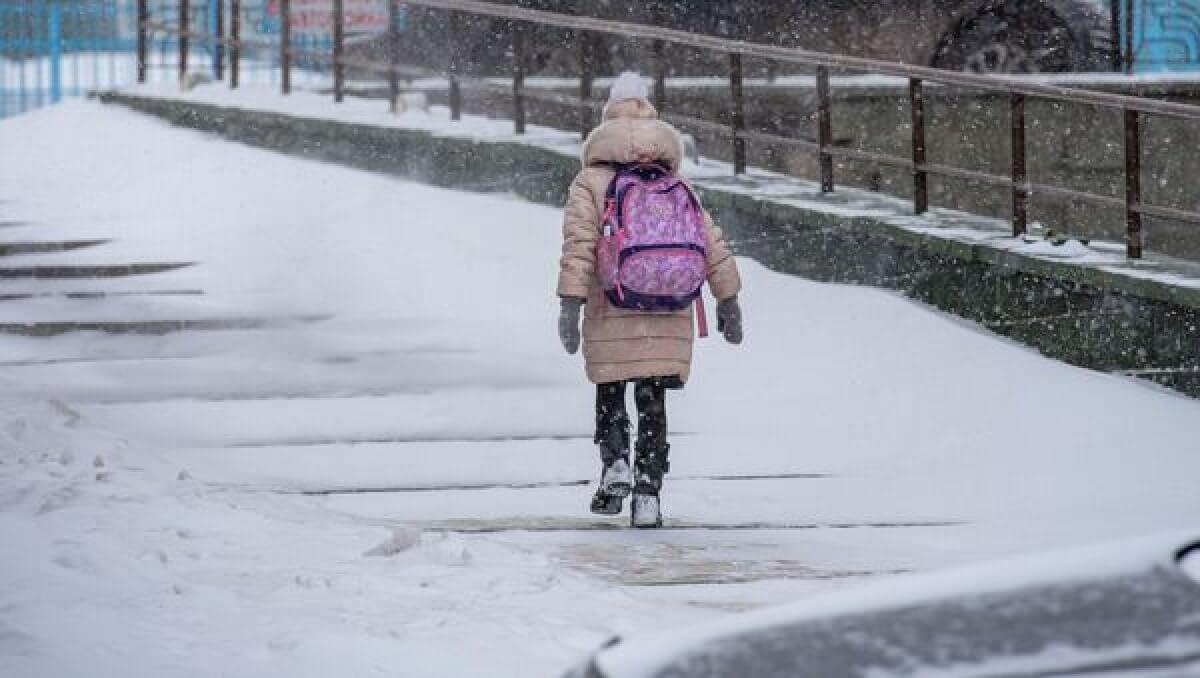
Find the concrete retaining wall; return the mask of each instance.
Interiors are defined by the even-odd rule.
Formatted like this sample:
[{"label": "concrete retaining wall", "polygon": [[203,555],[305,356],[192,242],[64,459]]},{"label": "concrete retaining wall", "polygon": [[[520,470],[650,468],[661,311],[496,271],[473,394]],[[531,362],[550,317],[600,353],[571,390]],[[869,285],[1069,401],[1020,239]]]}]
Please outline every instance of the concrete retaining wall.
[{"label": "concrete retaining wall", "polygon": [[[842,216],[836,212],[800,207],[721,188],[720,182],[697,182],[703,201],[728,233],[736,253],[755,258],[772,269],[821,281],[865,284],[899,290],[910,297],[971,320],[1069,363],[1102,370],[1170,370],[1147,378],[1200,397],[1200,289],[1172,285],[1103,269],[1049,261],[991,247],[914,232],[874,217]],[[428,132],[304,118],[171,100],[108,93],[101,99],[166,119],[174,124],[206,131],[258,147],[410,178],[445,187],[514,193],[532,201],[560,207],[579,160],[566,154],[519,143],[436,136]]]},{"label": "concrete retaining wall", "polygon": [[[1119,198],[1124,196],[1123,117],[1121,111],[1091,105],[1054,102],[1031,97],[1026,101],[1028,177],[1035,182]],[[935,87],[925,87],[928,161],[1007,177],[1011,160],[1008,95]],[[1188,210],[1200,210],[1200,122],[1146,115],[1142,128],[1143,150],[1142,197],[1151,204]],[[840,146],[908,158],[911,154],[911,118],[907,86],[835,86],[831,114],[834,139]],[[815,91],[810,87],[746,86],[747,128],[788,137],[814,139]],[[1100,239],[1124,240],[1124,211],[1034,193],[1029,206],[1030,219],[1059,232]],[[961,179],[929,176],[930,204],[982,215],[1009,218],[1012,198],[1006,189]],[[866,162],[835,159],[835,183],[912,199],[911,172]],[[1144,219],[1146,248],[1166,254],[1200,261],[1200,225],[1157,218]],[[730,107],[729,91],[721,86],[669,89],[667,111],[713,121],[726,121]],[[809,179],[818,178],[817,159],[812,153],[751,142],[748,146],[750,164]],[[529,121],[562,129],[577,129],[580,113],[574,107],[529,101]],[[511,96],[475,90],[465,92],[465,110],[492,116],[512,114]],[[1188,103],[1200,103],[1200,87],[1163,84],[1143,87],[1146,96]],[[732,153],[728,136],[690,128],[704,156],[729,160]],[[1097,89],[1133,95],[1132,87],[1092,85]],[[434,102],[445,103],[445,92],[432,92]]]}]

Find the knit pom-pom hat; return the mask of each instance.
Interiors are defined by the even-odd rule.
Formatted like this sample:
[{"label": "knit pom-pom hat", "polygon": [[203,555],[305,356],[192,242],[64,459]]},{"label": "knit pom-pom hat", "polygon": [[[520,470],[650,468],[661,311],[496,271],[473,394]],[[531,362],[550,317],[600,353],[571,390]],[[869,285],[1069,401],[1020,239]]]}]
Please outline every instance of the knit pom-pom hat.
[{"label": "knit pom-pom hat", "polygon": [[632,71],[624,71],[613,82],[610,88],[608,100],[609,105],[624,99],[637,98],[649,98],[649,87],[647,79]]},{"label": "knit pom-pom hat", "polygon": [[649,85],[647,79],[635,72],[625,71],[616,78],[610,88],[608,100],[603,110],[603,118],[607,120],[617,117],[652,118],[657,117],[657,112],[649,101]]}]

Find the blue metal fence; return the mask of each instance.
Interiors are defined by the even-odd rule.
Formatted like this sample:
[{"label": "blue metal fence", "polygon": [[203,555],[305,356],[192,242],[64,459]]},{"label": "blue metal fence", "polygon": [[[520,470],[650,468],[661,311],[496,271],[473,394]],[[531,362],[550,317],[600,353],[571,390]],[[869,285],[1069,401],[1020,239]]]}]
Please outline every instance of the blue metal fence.
[{"label": "blue metal fence", "polygon": [[133,13],[127,13],[118,0],[100,0],[86,3],[0,2],[0,118],[58,101],[64,96],[77,96],[88,89],[115,85],[121,82],[130,65],[122,62],[121,55],[133,53]]},{"label": "blue metal fence", "polygon": [[[136,82],[137,1],[131,0],[0,0],[0,119],[90,92],[131,85]],[[241,81],[245,83],[272,83],[278,81],[278,51],[269,45],[278,32],[277,4],[269,0],[243,2],[241,12],[243,37],[252,37],[267,48],[242,50]],[[148,37],[148,83],[177,83],[178,45],[177,38],[164,32],[151,32]],[[189,28],[194,31],[214,36],[222,24],[227,33],[230,25],[228,0],[191,0]],[[188,57],[190,72],[216,71],[216,42],[192,39]],[[292,79],[300,86],[327,86],[327,64],[298,62]],[[175,24],[178,20],[178,2],[166,0],[150,0],[148,7],[151,19]],[[294,47],[328,51],[332,42],[329,35],[309,32],[292,36]]]}]

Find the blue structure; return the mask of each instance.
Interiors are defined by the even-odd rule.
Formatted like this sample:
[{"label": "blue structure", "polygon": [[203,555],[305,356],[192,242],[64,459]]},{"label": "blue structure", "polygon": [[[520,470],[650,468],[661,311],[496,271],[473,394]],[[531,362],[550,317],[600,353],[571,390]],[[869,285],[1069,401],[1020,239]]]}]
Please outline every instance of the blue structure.
[{"label": "blue structure", "polygon": [[[136,82],[137,0],[0,0],[0,119],[94,91],[130,85]],[[162,32],[149,34],[147,81],[169,83],[177,82],[178,41],[173,37]],[[241,82],[275,82],[278,78],[278,50],[271,49],[243,50]],[[219,24],[229,27],[229,2],[218,0],[192,0],[190,30],[214,35]],[[242,17],[243,37],[270,41],[268,0],[243,0]],[[188,59],[193,71],[216,68],[214,42],[194,39]],[[173,0],[149,0],[150,18],[175,24],[178,14],[178,3]],[[330,39],[320,34],[293,37],[295,47],[329,50]],[[322,79],[318,65],[298,63],[297,82]],[[223,22],[218,21],[218,12],[224,12]]]},{"label": "blue structure", "polygon": [[1137,72],[1184,71],[1200,71],[1200,0],[1136,0],[1133,4],[1134,14],[1134,67]]},{"label": "blue structure", "polygon": [[93,0],[86,2],[41,2],[0,0],[0,118],[58,101],[64,96],[77,96],[89,89],[120,84],[129,68],[120,56],[134,53],[135,41],[132,31],[135,7],[130,0]]}]

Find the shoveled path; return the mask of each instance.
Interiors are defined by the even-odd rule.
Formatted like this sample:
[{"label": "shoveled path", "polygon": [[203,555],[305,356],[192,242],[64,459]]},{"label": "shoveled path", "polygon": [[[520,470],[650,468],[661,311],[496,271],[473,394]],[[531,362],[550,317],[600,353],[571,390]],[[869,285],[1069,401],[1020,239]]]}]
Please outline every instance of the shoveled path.
[{"label": "shoveled path", "polygon": [[[1049,547],[1184,526],[1200,512],[1192,481],[1199,469],[1200,406],[1195,401],[1053,362],[883,291],[811,283],[774,274],[743,259],[748,342],[736,350],[712,338],[697,345],[696,374],[686,390],[669,395],[674,457],[664,496],[667,530],[634,530],[586,511],[598,463],[591,440],[592,396],[576,357],[563,356],[554,333],[553,277],[559,243],[557,212],[504,197],[454,193],[226,144],[91,104],[76,104],[21,123],[48,139],[21,176],[0,175],[5,243],[99,243],[74,248],[45,245],[0,257],[0,270],[99,271],[150,264],[162,269],[117,277],[23,277],[0,281],[0,329],[5,396],[25,402],[54,399],[86,422],[167,458],[205,497],[271,526],[251,548],[198,560],[196,578],[252,600],[274,600],[260,588],[246,594],[237,573],[291,571],[298,555],[271,550],[296,529],[319,529],[329,540],[304,556],[298,583],[332,579],[375,581],[377,555],[397,560],[388,577],[422,576],[431,589],[471,568],[478,591],[447,591],[407,629],[415,645],[441,638],[448,654],[460,637],[430,621],[444,608],[471,610],[472,634],[508,646],[515,632],[562,642],[538,666],[557,665],[616,629],[635,630],[778,602],[861,580]],[[90,211],[79,212],[38,188],[80,152],[47,132],[81,120],[96,128],[86,155],[97,163],[121,158],[139,190],[122,194],[96,166],[64,177]],[[350,625],[373,632],[383,615],[371,599],[331,595],[281,601],[303,617],[334,599]],[[462,559],[404,564],[411,543],[462,545]],[[598,586],[572,605],[572,576]],[[540,563],[544,578],[513,568],[511,557]],[[363,540],[384,542],[367,553],[345,547]],[[189,200],[195,204],[182,216],[164,208]],[[501,595],[535,607],[507,608]],[[558,614],[533,604],[548,596]]]},{"label": "shoveled path", "polygon": [[[0,241],[0,276],[48,282],[5,296],[7,317],[25,316],[24,322],[0,322],[0,333],[40,338],[88,336],[87,348],[74,355],[41,356],[39,345],[29,345],[27,358],[0,362],[0,372],[28,397],[60,398],[99,423],[147,436],[145,420],[168,422],[161,441],[176,448],[179,459],[214,487],[240,493],[282,493],[313,497],[329,510],[365,523],[482,536],[527,548],[530,543],[567,566],[624,586],[688,586],[687,601],[743,609],[766,601],[755,598],[732,604],[704,588],[767,580],[828,581],[907,571],[917,565],[909,556],[861,556],[882,531],[937,532],[964,528],[961,519],[917,512],[906,518],[841,513],[828,520],[812,520],[791,510],[733,520],[709,500],[718,495],[721,503],[768,494],[805,495],[814,483],[842,486],[846,480],[792,466],[739,474],[736,464],[677,462],[667,496],[668,516],[663,530],[632,535],[625,519],[590,516],[585,509],[595,469],[586,417],[558,408],[541,416],[559,425],[504,423],[461,432],[421,420],[380,428],[378,419],[341,425],[348,410],[408,409],[416,398],[428,409],[454,408],[469,383],[443,384],[435,377],[416,394],[409,379],[375,371],[414,353],[438,361],[458,361],[471,352],[432,349],[405,351],[401,335],[394,350],[358,349],[323,355],[296,355],[272,362],[268,377],[238,384],[246,364],[221,352],[230,343],[261,348],[302,336],[319,343],[325,334],[364,333],[374,346],[388,343],[390,319],[357,318],[347,328],[330,314],[275,318],[200,311],[190,304],[205,293],[173,284],[168,274],[196,263],[75,263],[75,250],[92,249],[101,262],[120,260],[120,254],[106,255],[107,239]],[[429,482],[402,482],[412,472],[395,458],[442,449],[481,461],[462,480],[451,470],[426,472]],[[270,480],[254,478],[262,460],[284,455],[292,465],[326,467],[336,459],[348,477],[322,473],[319,481],[304,474]],[[282,410],[306,411],[307,426],[280,430],[278,423],[210,438],[234,410],[240,420],[256,422]],[[520,397],[540,408],[562,399],[558,385],[522,392]],[[842,542],[845,556],[811,556],[814,534],[820,542]],[[636,536],[630,544],[597,540],[597,531]],[[697,433],[682,430],[673,436],[682,450]],[[136,276],[135,284],[108,290],[107,281]],[[490,403],[513,394],[475,393],[473,399]],[[44,225],[26,222],[13,227],[33,236]],[[125,303],[134,298],[155,299],[153,310]],[[359,473],[377,477],[374,483],[355,482]],[[460,500],[464,493],[480,495],[482,501]],[[168,348],[201,343],[203,349]],[[398,481],[379,483],[391,473]],[[19,256],[20,267],[5,263]],[[495,454],[509,462],[496,466]]]}]

